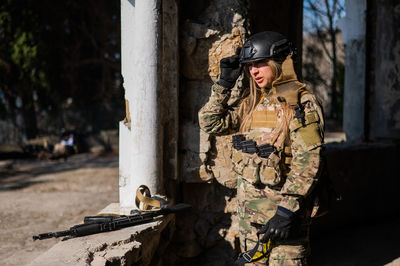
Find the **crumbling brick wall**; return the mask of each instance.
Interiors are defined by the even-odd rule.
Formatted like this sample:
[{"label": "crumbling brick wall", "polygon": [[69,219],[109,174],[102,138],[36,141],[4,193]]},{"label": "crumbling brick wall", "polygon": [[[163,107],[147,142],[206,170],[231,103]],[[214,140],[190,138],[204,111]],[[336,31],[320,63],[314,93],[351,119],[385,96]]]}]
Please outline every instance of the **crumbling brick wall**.
[{"label": "crumbling brick wall", "polygon": [[[290,38],[296,47],[301,47],[301,30],[302,4],[289,1],[281,1],[268,6],[263,1],[245,0],[213,0],[203,1],[180,1],[180,28],[179,32],[180,56],[179,114],[180,142],[179,146],[180,174],[182,185],[182,200],[194,206],[192,213],[176,221],[177,227],[175,238],[171,247],[174,251],[170,258],[170,264],[183,259],[191,265],[202,265],[207,262],[213,261],[214,265],[224,265],[232,261],[238,251],[238,225],[234,214],[237,208],[236,197],[236,175],[232,170],[232,150],[231,135],[223,136],[213,136],[200,131],[198,124],[198,111],[207,101],[210,95],[210,89],[213,83],[218,80],[220,59],[234,54],[237,47],[242,46],[247,37],[252,33],[265,30],[273,30],[282,32]],[[234,102],[238,100],[240,93],[246,85],[246,79],[240,77],[229,101]]]},{"label": "crumbling brick wall", "polygon": [[[246,28],[246,19],[248,4],[246,0],[228,0],[222,1],[213,0],[209,1],[193,1],[197,4],[188,4],[182,3],[180,21],[180,59],[180,133],[181,180],[183,184],[183,200],[195,206],[193,212],[183,220],[177,220],[177,228],[175,240],[178,247],[176,254],[177,257],[193,260],[200,264],[207,261],[220,261],[220,265],[234,258],[235,238],[237,234],[237,222],[232,220],[231,213],[235,212],[236,206],[236,177],[231,169],[231,153],[230,136],[211,136],[201,131],[198,126],[197,113],[208,99],[213,82],[217,81],[219,73],[219,63],[220,59],[234,54],[237,47],[241,47],[248,32]],[[237,99],[243,82],[239,81],[238,85],[233,94],[232,100]],[[202,253],[201,259],[194,258]],[[204,252],[211,249],[215,251]]]}]

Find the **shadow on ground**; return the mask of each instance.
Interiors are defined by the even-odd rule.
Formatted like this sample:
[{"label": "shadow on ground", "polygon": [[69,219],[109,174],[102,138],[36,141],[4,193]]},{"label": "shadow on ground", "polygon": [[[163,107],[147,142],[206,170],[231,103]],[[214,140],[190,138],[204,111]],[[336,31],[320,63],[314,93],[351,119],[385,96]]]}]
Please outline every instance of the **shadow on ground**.
[{"label": "shadow on ground", "polygon": [[311,240],[313,259],[313,265],[320,266],[348,266],[363,265],[378,266],[390,264],[391,265],[400,265],[400,218],[395,216],[375,217],[375,219],[380,218],[380,221],[361,221],[343,226],[337,228],[333,230],[325,230],[322,228],[317,228],[321,225],[316,221],[315,228],[312,232]]},{"label": "shadow on ground", "polygon": [[71,156],[66,160],[62,159],[53,161],[41,161],[37,159],[21,159],[15,160],[11,169],[4,170],[0,172],[0,191],[4,191],[22,189],[37,184],[49,182],[53,182],[50,180],[35,180],[35,178],[44,174],[54,174],[78,169],[91,168],[118,167],[118,161],[113,160],[109,160],[107,154],[92,156],[94,155],[84,153]]}]

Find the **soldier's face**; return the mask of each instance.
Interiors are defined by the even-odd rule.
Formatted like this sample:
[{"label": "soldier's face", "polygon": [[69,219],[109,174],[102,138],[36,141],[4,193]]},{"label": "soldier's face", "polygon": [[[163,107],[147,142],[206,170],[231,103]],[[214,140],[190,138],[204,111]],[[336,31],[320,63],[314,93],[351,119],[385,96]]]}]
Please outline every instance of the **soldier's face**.
[{"label": "soldier's face", "polygon": [[269,88],[271,87],[274,76],[273,72],[271,68],[268,64],[268,60],[261,60],[263,61],[259,61],[248,63],[247,64],[249,71],[252,77],[260,88]]}]

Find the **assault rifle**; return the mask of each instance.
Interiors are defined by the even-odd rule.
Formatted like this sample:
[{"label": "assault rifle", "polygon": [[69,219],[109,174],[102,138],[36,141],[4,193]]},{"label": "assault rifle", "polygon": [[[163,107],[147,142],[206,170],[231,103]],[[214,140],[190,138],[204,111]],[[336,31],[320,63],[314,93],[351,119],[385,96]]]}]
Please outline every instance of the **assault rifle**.
[{"label": "assault rifle", "polygon": [[100,233],[103,232],[118,230],[122,228],[143,224],[155,221],[162,215],[166,215],[172,213],[176,213],[184,211],[191,209],[191,205],[182,203],[169,207],[164,207],[159,210],[155,211],[144,211],[134,210],[135,214],[127,216],[116,217],[108,216],[88,216],[84,218],[84,223],[72,227],[68,230],[56,232],[45,233],[33,236],[33,240],[41,240],[50,238],[67,237],[66,239]]}]

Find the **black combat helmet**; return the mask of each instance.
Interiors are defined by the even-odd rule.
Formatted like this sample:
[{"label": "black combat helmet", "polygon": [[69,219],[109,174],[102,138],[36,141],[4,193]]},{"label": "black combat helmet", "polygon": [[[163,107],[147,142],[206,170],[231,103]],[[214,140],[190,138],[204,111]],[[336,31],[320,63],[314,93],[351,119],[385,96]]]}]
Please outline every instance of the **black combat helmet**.
[{"label": "black combat helmet", "polygon": [[270,31],[264,31],[253,35],[246,41],[241,50],[240,57],[240,63],[245,63],[257,61],[268,58],[284,58],[292,51],[291,44],[285,36],[279,33]]}]

